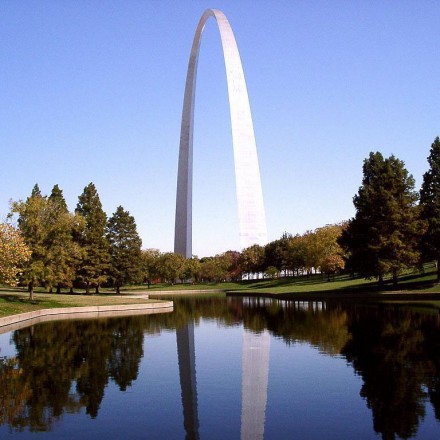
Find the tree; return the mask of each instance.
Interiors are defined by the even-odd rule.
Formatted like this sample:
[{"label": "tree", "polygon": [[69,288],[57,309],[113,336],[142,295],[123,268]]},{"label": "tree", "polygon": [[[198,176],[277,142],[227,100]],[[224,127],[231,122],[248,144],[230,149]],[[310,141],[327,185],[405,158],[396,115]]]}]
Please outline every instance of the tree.
[{"label": "tree", "polygon": [[397,285],[397,274],[402,269],[417,264],[420,254],[418,248],[418,244],[424,230],[424,222],[420,220],[419,211],[417,205],[418,195],[414,188],[414,179],[404,167],[404,163],[394,156],[384,159],[380,152],[370,153],[369,158],[364,161],[362,185],[353,200],[356,211],[355,217],[350,220],[347,227],[343,233],[340,242],[349,253],[349,263],[353,268],[366,277],[374,276],[379,279],[379,284],[382,284],[384,275],[390,272],[393,276],[393,283]]},{"label": "tree", "polygon": [[81,263],[78,269],[78,274],[85,283],[86,293],[89,294],[90,285],[96,286],[96,293],[99,293],[99,286],[108,279],[109,263],[110,256],[109,251],[109,245],[106,236],[107,217],[103,209],[95,184],[91,183],[85,187],[83,192],[80,196],[75,212],[84,218],[85,226],[77,238],[77,240],[82,249],[82,254]]},{"label": "tree", "polygon": [[81,256],[79,244],[72,238],[84,229],[84,221],[81,216],[69,213],[66,202],[58,185],[55,185],[52,190],[47,202],[49,209],[52,213],[49,225],[48,238],[46,243],[47,251],[47,265],[50,269],[47,276],[46,283],[50,290],[55,284],[57,288],[57,293],[61,293],[61,286],[71,287],[75,276],[75,272]]},{"label": "tree", "polygon": [[197,256],[193,256],[192,258],[189,258],[185,260],[184,269],[184,278],[188,280],[191,279],[193,283],[198,281],[200,279],[201,269],[201,265],[200,261]]},{"label": "tree", "polygon": [[0,283],[14,286],[17,282],[17,274],[21,271],[24,264],[29,260],[31,253],[30,249],[26,245],[19,231],[11,225],[6,223],[0,223]]},{"label": "tree", "polygon": [[28,284],[29,296],[31,301],[33,298],[33,294],[34,286],[39,283],[44,284],[46,277],[45,263],[47,254],[45,245],[45,241],[47,236],[47,225],[49,221],[50,214],[46,208],[47,203],[47,198],[42,196],[39,186],[35,184],[30,195],[25,202],[21,201],[11,203],[11,212],[9,215],[11,218],[14,214],[18,214],[18,218],[17,222],[20,232],[31,252],[30,258],[24,269],[21,279]]},{"label": "tree", "polygon": [[344,225],[326,225],[326,226],[316,229],[314,233],[316,234],[316,241],[318,244],[318,264],[322,273],[326,273],[328,276],[328,280],[330,280],[330,274],[333,274],[344,268],[345,264],[343,257],[344,253],[338,242],[338,240],[342,233]]},{"label": "tree", "polygon": [[161,253],[158,249],[147,249],[142,251],[142,269],[146,280],[148,284],[149,289],[151,282],[160,277],[160,270],[159,268]]},{"label": "tree", "polygon": [[128,284],[142,281],[142,259],[141,248],[142,242],[138,234],[134,217],[129,214],[129,212],[124,210],[122,206],[119,206],[116,211],[108,221],[107,230],[107,238],[109,243],[110,253],[110,273],[116,288],[117,293],[120,294],[120,286],[123,284]]},{"label": "tree", "polygon": [[212,257],[203,257],[200,262],[201,264],[201,269],[200,273],[201,275],[202,281],[209,282],[217,281],[217,282],[221,280],[223,273],[220,265],[217,256]]},{"label": "tree", "polygon": [[257,278],[261,272],[265,269],[263,268],[264,262],[265,252],[263,247],[257,244],[256,244],[242,250],[240,257],[239,264],[242,269],[244,273],[251,274],[257,273]]},{"label": "tree", "polygon": [[271,242],[267,244],[264,248],[265,252],[264,263],[264,267],[267,268],[271,266],[276,268],[278,272],[285,271],[287,270],[287,258],[289,243],[291,236],[285,232],[280,239]]},{"label": "tree", "polygon": [[60,293],[61,285],[71,286],[75,271],[75,265],[79,256],[78,248],[73,241],[73,232],[80,227],[81,220],[69,213],[61,191],[56,184],[53,193],[58,196],[48,198],[42,195],[38,185],[35,185],[30,196],[26,201],[12,202],[10,215],[18,214],[18,225],[22,235],[31,252],[31,257],[23,272],[22,281],[27,282],[31,298],[32,297],[34,285],[39,284],[43,285],[50,291],[57,284],[57,292]]},{"label": "tree", "polygon": [[319,267],[320,257],[320,252],[317,234],[311,230],[304,233],[301,238],[302,244],[302,248],[304,267],[306,271],[308,278],[314,268],[315,270]]},{"label": "tree", "polygon": [[160,261],[159,265],[160,275],[162,279],[167,281],[171,284],[175,283],[177,279],[184,279],[185,259],[186,258],[181,255],[170,252],[161,255]]},{"label": "tree", "polygon": [[420,201],[422,212],[422,217],[427,223],[427,229],[422,240],[423,246],[423,253],[425,258],[434,258],[437,262],[437,282],[440,283],[440,141],[438,136],[432,144],[428,161],[430,168],[424,175],[420,196]]},{"label": "tree", "polygon": [[300,271],[305,267],[305,250],[304,241],[303,237],[297,234],[290,238],[287,246],[286,255],[286,264],[287,268],[298,275]]},{"label": "tree", "polygon": [[201,266],[200,272],[203,280],[210,281],[214,281],[219,282],[224,281],[229,278],[229,269],[232,263],[231,257],[229,253],[224,253],[222,254],[218,254],[213,257],[205,257],[200,260]]},{"label": "tree", "polygon": [[241,280],[242,278],[243,271],[240,265],[240,253],[237,251],[228,250],[223,254],[227,262],[228,267],[227,268],[227,277],[229,280],[236,281]]},{"label": "tree", "polygon": [[53,202],[58,206],[60,210],[67,212],[68,211],[67,204],[64,198],[62,190],[59,187],[57,183],[53,188],[49,197],[49,199]]},{"label": "tree", "polygon": [[264,274],[267,277],[273,279],[277,277],[279,273],[279,271],[277,268],[273,266],[270,266],[266,268]]}]

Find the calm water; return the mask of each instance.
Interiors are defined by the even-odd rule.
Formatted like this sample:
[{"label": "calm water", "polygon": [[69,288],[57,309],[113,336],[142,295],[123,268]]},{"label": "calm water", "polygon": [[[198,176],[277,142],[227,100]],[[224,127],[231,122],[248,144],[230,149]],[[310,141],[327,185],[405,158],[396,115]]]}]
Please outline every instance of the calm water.
[{"label": "calm water", "polygon": [[99,320],[81,320],[46,323],[0,335],[0,438],[103,439],[339,439],[388,439],[403,438],[432,439],[440,438],[440,318],[437,310],[391,305],[285,302],[216,297],[212,298],[176,299],[174,313]]}]

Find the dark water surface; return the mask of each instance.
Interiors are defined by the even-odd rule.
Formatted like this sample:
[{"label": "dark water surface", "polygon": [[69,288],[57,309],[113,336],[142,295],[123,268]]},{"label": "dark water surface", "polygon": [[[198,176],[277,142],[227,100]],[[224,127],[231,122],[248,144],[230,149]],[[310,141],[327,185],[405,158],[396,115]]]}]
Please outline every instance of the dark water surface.
[{"label": "dark water surface", "polygon": [[175,298],[174,313],[96,320],[80,320],[45,323],[0,335],[0,438],[103,439],[357,439],[440,439],[440,319],[438,310],[406,305],[317,302],[291,302],[217,297]]}]

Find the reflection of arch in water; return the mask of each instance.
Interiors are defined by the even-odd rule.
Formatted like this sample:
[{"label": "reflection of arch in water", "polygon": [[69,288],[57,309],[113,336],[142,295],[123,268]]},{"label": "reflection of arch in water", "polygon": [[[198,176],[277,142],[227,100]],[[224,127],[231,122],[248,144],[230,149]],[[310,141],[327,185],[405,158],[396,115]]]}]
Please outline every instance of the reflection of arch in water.
[{"label": "reflection of arch in water", "polygon": [[186,431],[186,439],[191,440],[199,440],[199,434],[198,406],[197,395],[196,369],[195,360],[194,333],[194,323],[189,321],[185,326],[176,330],[179,373],[180,379],[185,433]]},{"label": "reflection of arch in water", "polygon": [[270,336],[267,330],[257,334],[245,329],[243,337],[242,362],[242,398],[241,421],[241,440],[263,440],[264,436],[265,419],[269,366],[270,342]]},{"label": "reflection of arch in water", "polygon": [[183,255],[189,259],[192,255],[192,211],[193,151],[193,128],[197,65],[202,32],[209,17],[214,17],[219,29],[223,50],[227,79],[233,144],[240,238],[241,247],[247,247],[253,244],[265,244],[267,240],[266,225],[256,145],[247,89],[240,57],[234,35],[227,19],[221,11],[214,9],[208,9],[203,14],[196,29],[189,61],[185,89],[181,128],[176,203],[175,237],[174,252]]}]

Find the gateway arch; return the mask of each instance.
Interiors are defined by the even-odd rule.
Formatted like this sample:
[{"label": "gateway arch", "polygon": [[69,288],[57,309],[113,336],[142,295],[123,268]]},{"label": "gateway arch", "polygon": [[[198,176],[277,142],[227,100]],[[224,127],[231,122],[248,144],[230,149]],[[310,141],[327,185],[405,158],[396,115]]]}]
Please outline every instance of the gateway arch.
[{"label": "gateway arch", "polygon": [[209,17],[213,17],[217,23],[221,38],[226,71],[231,122],[238,209],[240,244],[242,248],[255,244],[265,245],[267,241],[267,234],[260,175],[255,139],[247,89],[239,53],[233,32],[227,19],[221,11],[216,9],[208,9],[203,13],[196,30],[192,46],[188,67],[185,89],[181,128],[177,186],[174,252],[182,255],[188,258],[192,258],[192,193],[193,171],[193,131],[197,65],[202,32]]},{"label": "gateway arch", "polygon": [[[193,130],[197,64],[202,32],[209,17],[215,17],[220,33],[226,70],[231,122],[239,222],[240,245],[244,248],[254,244],[264,245],[267,241],[266,225],[257,152],[248,95],[242,66],[235,38],[227,18],[220,10],[208,9],[203,13],[196,30],[190,56],[186,81],[181,126],[176,204],[175,239],[174,252],[182,255],[188,258],[192,258],[192,193],[193,171]],[[241,440],[258,440],[263,438],[267,390],[270,343],[270,337],[267,330],[257,336],[245,330],[243,340]],[[194,321],[188,321],[186,325],[176,331],[184,422],[187,440],[199,440],[199,427],[196,364],[194,337]]]}]

